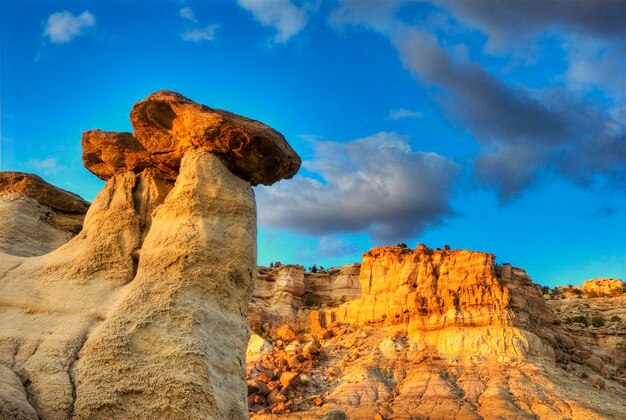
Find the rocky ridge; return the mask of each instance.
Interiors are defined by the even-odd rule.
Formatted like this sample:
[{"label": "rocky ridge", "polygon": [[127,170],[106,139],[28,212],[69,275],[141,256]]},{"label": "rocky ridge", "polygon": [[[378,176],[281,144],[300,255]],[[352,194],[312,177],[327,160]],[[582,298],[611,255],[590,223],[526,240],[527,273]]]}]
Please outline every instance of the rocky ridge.
[{"label": "rocky ridge", "polygon": [[0,226],[0,252],[18,256],[32,256],[45,254],[57,248],[69,240],[81,230],[83,221],[89,205],[84,199],[74,194],[51,185],[36,175],[17,172],[0,172],[0,218],[2,222]]},{"label": "rocky ridge", "polygon": [[[596,337],[593,345],[582,343],[576,330],[561,324],[562,312],[542,297],[542,288],[533,283],[523,270],[508,265],[497,265],[492,254],[458,250],[432,250],[421,245],[415,250],[398,247],[376,248],[364,254],[359,276],[361,294],[341,304],[325,304],[320,308],[301,307],[282,324],[279,314],[262,325],[254,324],[258,318],[250,317],[252,328],[260,334],[248,349],[249,404],[253,418],[282,418],[307,419],[333,415],[354,418],[617,418],[626,406],[623,386],[620,380],[621,349],[626,341],[622,332],[602,341]],[[287,373],[295,379],[287,386],[280,379]],[[251,315],[258,303],[252,302]]]},{"label": "rocky ridge", "polygon": [[[246,315],[256,272],[256,208],[251,183],[270,182],[295,174],[300,161],[281,135],[261,123],[222,112],[218,132],[212,131],[216,119],[211,110],[174,93],[163,90],[134,105],[135,133],[120,137],[118,133],[86,132],[83,137],[85,166],[108,181],[87,212],[82,229],[75,237],[46,255],[25,257],[0,252],[0,418],[36,419],[79,418],[246,418],[247,412],[245,373],[245,351],[249,336]],[[139,147],[131,138],[141,139],[150,159],[132,157]],[[274,153],[275,170],[265,164],[267,152]],[[189,132],[193,127],[204,127],[202,132]],[[4,238],[11,247],[15,238]]]}]

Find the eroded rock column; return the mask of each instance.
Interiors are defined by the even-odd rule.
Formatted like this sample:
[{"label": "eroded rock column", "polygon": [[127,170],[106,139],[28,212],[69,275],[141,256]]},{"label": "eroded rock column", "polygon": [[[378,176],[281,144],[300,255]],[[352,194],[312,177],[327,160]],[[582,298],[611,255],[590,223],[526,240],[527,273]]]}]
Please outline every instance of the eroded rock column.
[{"label": "eroded rock column", "polygon": [[302,162],[281,134],[262,123],[196,103],[176,93],[162,90],[135,104],[131,116],[134,134],[93,130],[83,133],[83,160],[87,169],[108,182],[88,210],[82,231],[60,248],[39,257],[24,257],[0,252],[0,418],[63,418],[97,419],[124,418],[246,418],[247,414],[245,371],[245,351],[248,338],[247,311],[256,272],[256,210],[252,185],[272,183],[294,175]]},{"label": "eroded rock column", "polygon": [[248,183],[232,174],[216,156],[206,151],[191,151],[185,155],[175,187],[154,214],[151,227],[142,247],[137,274],[129,292],[113,313],[87,340],[76,368],[76,389],[75,416],[82,418],[141,417],[146,415],[175,418],[184,414],[190,418],[212,416],[216,418],[239,418],[247,412],[244,353],[248,338],[246,314],[256,263],[256,213],[254,195]]}]

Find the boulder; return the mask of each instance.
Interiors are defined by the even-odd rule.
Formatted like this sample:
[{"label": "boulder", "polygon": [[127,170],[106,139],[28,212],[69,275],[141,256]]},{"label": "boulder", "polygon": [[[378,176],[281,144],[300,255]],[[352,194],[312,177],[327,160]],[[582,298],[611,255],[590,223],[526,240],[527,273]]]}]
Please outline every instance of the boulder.
[{"label": "boulder", "polygon": [[176,178],[181,160],[187,150],[204,149],[220,157],[230,171],[253,185],[262,184],[270,185],[281,179],[290,178],[297,172],[302,161],[279,132],[262,123],[227,111],[215,109],[196,103],[177,93],[169,91],[159,91],[135,104],[129,116],[135,133],[104,132],[97,130],[86,131],[83,135],[83,160],[87,169],[102,179],[108,179],[115,174],[128,171],[139,172],[148,167],[158,168],[164,178],[172,180]]}]

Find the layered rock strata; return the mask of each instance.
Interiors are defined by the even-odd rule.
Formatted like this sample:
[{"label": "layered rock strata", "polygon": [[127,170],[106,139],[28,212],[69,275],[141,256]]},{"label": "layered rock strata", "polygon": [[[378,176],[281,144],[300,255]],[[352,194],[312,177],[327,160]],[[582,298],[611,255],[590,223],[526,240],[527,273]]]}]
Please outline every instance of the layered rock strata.
[{"label": "layered rock strata", "polygon": [[[376,248],[364,254],[360,272],[361,294],[344,303],[300,310],[295,322],[283,327],[260,331],[267,343],[260,345],[256,338],[257,357],[248,364],[250,408],[254,418],[321,418],[325,416],[345,416],[349,418],[472,418],[617,418],[626,407],[624,390],[614,369],[599,368],[593,348],[584,346],[573,332],[560,326],[559,317],[543,298],[541,287],[533,283],[524,271],[508,265],[497,265],[492,254],[459,250],[432,250],[421,245],[415,250],[399,247]],[[280,378],[287,374],[296,378],[294,387],[280,387]],[[317,348],[314,356],[308,360],[301,350],[310,346]],[[288,326],[293,330],[291,338],[283,333]],[[265,393],[266,387],[277,392]]]},{"label": "layered rock strata", "polygon": [[81,230],[85,215],[90,204],[74,194],[51,185],[36,175],[17,172],[0,172],[0,179],[0,235],[0,252],[18,256],[32,256],[45,254],[57,248],[69,240]]},{"label": "layered rock strata", "polygon": [[[303,320],[299,315],[304,309],[320,306],[324,304],[340,304],[361,293],[361,285],[359,281],[360,263],[347,266],[314,272],[306,272],[304,267],[299,265],[283,265],[273,268],[259,267],[259,271],[253,292],[248,316],[251,326],[269,331],[272,327],[277,328],[286,323],[298,328],[306,326],[300,325]],[[303,321],[308,325],[308,318]]]},{"label": "layered rock strata", "polygon": [[[238,136],[220,139],[220,133],[207,133],[207,140],[223,144],[219,153],[201,141],[178,149],[179,162],[164,171],[158,158],[143,166],[116,166],[87,213],[82,231],[66,244],[48,254],[29,258],[0,254],[0,418],[246,418],[247,412],[245,373],[245,351],[248,340],[247,311],[256,272],[256,209],[251,183],[293,175],[298,165],[278,166],[274,174],[268,166],[255,167],[268,150],[292,150],[271,128],[259,129],[262,124],[234,116],[220,126],[223,131],[249,133],[251,125],[256,128],[242,155],[245,179],[233,171],[240,153]],[[111,146],[127,157],[136,151],[132,145],[114,140],[106,144],[90,143],[101,151]],[[173,131],[169,137],[154,137],[167,149],[177,141],[187,142],[181,131]],[[148,98],[175,97],[190,108],[205,110],[179,95],[163,91]],[[157,132],[164,123],[157,101],[155,120]],[[85,153],[85,166],[93,169],[93,155]],[[117,134],[101,133],[105,139],[115,139]],[[191,125],[202,125],[196,114]],[[140,129],[151,132],[148,121]],[[262,145],[255,155],[255,143]]]}]

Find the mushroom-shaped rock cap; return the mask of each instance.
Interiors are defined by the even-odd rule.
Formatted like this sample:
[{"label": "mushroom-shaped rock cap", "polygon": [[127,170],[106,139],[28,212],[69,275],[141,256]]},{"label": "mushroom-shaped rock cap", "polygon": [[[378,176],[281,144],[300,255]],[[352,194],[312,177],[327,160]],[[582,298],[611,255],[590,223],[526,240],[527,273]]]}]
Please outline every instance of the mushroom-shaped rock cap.
[{"label": "mushroom-shaped rock cap", "polygon": [[188,149],[206,149],[219,156],[232,172],[253,185],[262,184],[269,185],[281,179],[291,178],[298,170],[302,161],[280,133],[265,124],[222,110],[218,110],[196,103],[177,93],[169,91],[159,91],[134,105],[130,115],[134,133],[104,132],[96,129],[83,133],[83,160],[86,167],[99,178],[107,179],[117,173],[128,171],[139,172],[148,167],[156,167],[168,180],[176,178],[182,157]]}]

